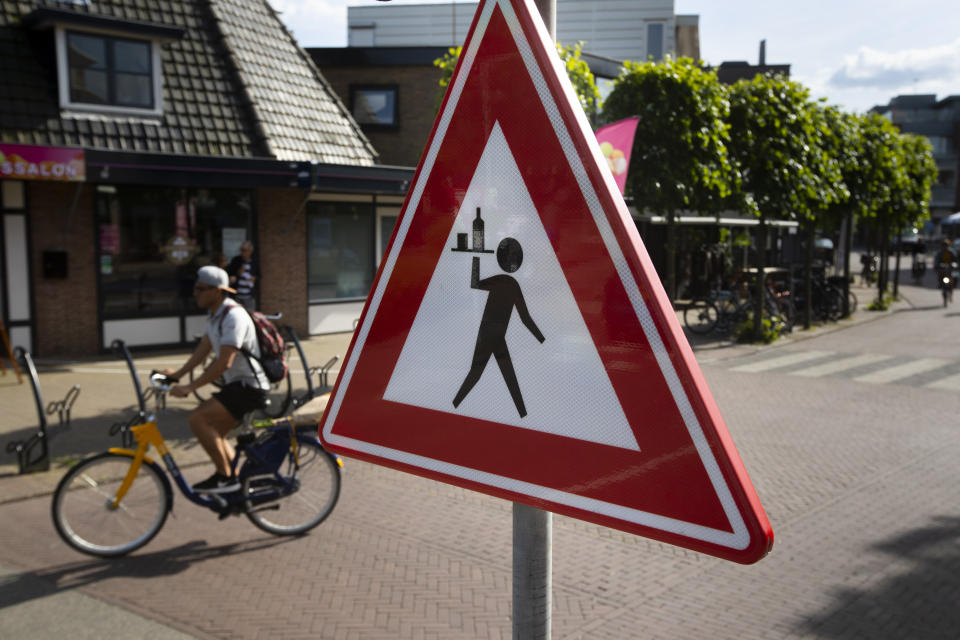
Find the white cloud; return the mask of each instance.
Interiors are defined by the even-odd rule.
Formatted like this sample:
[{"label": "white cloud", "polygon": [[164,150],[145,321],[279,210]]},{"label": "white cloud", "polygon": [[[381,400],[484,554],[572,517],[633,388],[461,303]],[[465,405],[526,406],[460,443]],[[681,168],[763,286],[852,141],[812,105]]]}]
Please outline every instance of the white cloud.
[{"label": "white cloud", "polygon": [[834,88],[885,88],[891,90],[915,85],[953,87],[953,92],[960,91],[960,38],[950,43],[926,48],[909,49],[893,52],[882,51],[866,46],[861,47],[856,53],[845,57],[843,65],[831,75],[829,83]]},{"label": "white cloud", "polygon": [[315,47],[346,46],[347,3],[343,0],[269,0],[274,9],[278,11],[283,22],[293,33],[301,47]]}]

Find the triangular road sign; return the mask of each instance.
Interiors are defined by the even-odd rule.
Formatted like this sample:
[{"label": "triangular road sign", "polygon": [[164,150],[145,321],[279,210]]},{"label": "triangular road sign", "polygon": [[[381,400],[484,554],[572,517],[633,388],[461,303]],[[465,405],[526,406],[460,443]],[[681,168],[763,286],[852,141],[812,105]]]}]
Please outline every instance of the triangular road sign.
[{"label": "triangular road sign", "polygon": [[526,0],[482,0],[459,62],[322,423],[321,437],[330,450],[740,562],[755,562],[772,544],[772,531],[717,408],[535,8]]}]

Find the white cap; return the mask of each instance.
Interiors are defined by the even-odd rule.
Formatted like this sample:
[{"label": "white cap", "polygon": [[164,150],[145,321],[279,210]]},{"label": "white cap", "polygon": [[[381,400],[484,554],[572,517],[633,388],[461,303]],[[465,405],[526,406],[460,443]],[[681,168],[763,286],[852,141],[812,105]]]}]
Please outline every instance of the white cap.
[{"label": "white cap", "polygon": [[229,286],[229,278],[225,270],[216,266],[210,265],[202,267],[198,270],[196,282],[202,284],[212,286],[231,293],[236,294],[236,290]]}]

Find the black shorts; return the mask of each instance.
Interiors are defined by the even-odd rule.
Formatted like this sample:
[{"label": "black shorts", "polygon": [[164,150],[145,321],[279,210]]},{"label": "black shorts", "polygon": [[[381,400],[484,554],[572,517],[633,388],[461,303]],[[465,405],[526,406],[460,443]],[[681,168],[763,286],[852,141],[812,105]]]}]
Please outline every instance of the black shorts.
[{"label": "black shorts", "polygon": [[257,409],[263,409],[266,405],[266,391],[246,385],[239,380],[226,385],[212,395],[226,408],[233,417],[239,421],[248,413]]}]

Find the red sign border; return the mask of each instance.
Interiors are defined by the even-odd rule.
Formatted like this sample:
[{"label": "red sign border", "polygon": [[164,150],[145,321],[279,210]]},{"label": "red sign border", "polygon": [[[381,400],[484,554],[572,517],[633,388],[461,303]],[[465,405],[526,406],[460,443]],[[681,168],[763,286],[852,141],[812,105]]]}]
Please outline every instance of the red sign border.
[{"label": "red sign border", "polygon": [[[532,19],[531,4],[522,0],[481,1],[469,33],[466,46],[451,81],[451,90],[458,81],[480,18],[487,5],[510,7],[515,13],[527,42],[540,44],[530,48],[567,132],[576,148],[593,190],[599,199],[620,250],[648,308],[659,309],[660,313],[651,313],[657,332],[665,347],[672,367],[692,408],[725,484],[748,531],[750,542],[745,549],[733,549],[644,526],[627,528],[633,532],[740,562],[754,562],[766,553],[772,543],[772,531],[721,417],[658,279],[616,185],[608,172],[600,170],[602,156],[570,87],[561,80],[550,52],[550,42],[539,20]],[[621,529],[626,528],[605,516],[503,489],[492,489],[489,485],[415,466],[339,443],[329,437],[327,421],[342,392],[341,383],[349,379],[349,374],[339,378],[321,427],[321,436],[330,449],[377,463],[556,511]],[[388,262],[384,259],[345,360],[345,372],[359,355],[354,353],[362,332],[373,319],[367,317],[372,304],[379,305],[378,293]],[[403,216],[412,215],[411,204],[419,185],[425,185],[430,176],[421,175],[430,154],[424,153],[403,207]],[[426,149],[443,146],[436,139],[454,91],[450,90],[446,95]],[[401,226],[398,221],[386,255],[391,256]],[[572,135],[578,131],[591,135]],[[583,161],[592,157],[596,162]]]}]

